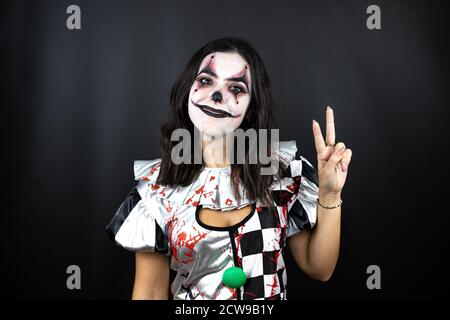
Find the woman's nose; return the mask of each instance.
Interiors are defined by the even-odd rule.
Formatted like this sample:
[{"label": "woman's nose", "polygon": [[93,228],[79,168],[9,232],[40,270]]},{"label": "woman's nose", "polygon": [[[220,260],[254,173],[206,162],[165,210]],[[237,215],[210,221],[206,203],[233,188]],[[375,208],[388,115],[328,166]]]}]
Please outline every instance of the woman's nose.
[{"label": "woman's nose", "polygon": [[217,91],[213,93],[211,97],[214,102],[221,102],[222,100],[222,96],[220,92]]}]

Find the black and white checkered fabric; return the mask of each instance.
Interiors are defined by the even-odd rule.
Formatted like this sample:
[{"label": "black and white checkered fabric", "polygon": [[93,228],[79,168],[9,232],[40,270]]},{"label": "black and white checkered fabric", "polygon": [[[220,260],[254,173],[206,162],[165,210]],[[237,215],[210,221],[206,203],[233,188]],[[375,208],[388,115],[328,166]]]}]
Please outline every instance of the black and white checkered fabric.
[{"label": "black and white checkered fabric", "polygon": [[[261,300],[271,299],[278,300],[286,299],[286,293],[287,275],[282,251],[285,247],[287,238],[303,230],[312,228],[316,220],[316,208],[315,195],[318,190],[317,172],[314,167],[303,158],[297,161],[302,161],[303,174],[295,176],[290,175],[283,177],[279,187],[272,190],[276,206],[270,207],[258,207],[255,215],[234,233],[237,246],[238,263],[247,275],[247,280],[243,287],[242,300],[252,299]],[[305,188],[311,193],[310,198],[304,194]],[[287,168],[289,173],[291,168]]]}]

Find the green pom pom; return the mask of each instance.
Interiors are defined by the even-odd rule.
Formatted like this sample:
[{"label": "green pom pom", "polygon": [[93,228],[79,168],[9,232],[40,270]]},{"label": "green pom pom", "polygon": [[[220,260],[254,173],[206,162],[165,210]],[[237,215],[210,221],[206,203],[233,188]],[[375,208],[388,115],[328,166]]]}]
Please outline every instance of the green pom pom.
[{"label": "green pom pom", "polygon": [[237,267],[229,267],[224,273],[222,279],[223,284],[228,287],[233,288],[238,288],[242,286],[245,283],[246,279],[246,275],[244,271],[241,268]]}]

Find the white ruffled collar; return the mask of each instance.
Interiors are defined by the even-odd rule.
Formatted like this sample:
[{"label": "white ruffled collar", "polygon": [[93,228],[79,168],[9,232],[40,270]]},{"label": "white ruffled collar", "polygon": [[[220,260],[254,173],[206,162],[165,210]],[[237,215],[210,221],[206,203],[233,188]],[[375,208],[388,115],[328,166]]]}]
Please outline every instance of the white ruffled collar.
[{"label": "white ruffled collar", "polygon": [[[155,184],[160,170],[161,160],[160,158],[152,160],[136,160],[134,163],[134,170],[135,180],[141,180],[148,181],[149,192],[151,196],[167,199],[181,205],[194,206],[202,205],[204,207],[224,211],[238,209],[254,202],[247,198],[243,184],[239,184],[240,203],[232,190],[231,171],[231,166],[218,168],[204,167],[197,178],[188,186],[171,187]],[[290,162],[295,156],[297,150],[295,141],[287,141],[285,142],[280,142],[280,148],[279,156],[282,161]]]}]

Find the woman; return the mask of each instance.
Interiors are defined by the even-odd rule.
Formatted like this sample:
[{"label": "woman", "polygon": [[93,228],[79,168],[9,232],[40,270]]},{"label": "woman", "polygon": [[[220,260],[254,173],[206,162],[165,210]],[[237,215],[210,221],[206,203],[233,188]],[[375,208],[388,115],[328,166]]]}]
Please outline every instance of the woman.
[{"label": "woman", "polygon": [[[139,181],[126,198],[107,227],[108,233],[117,244],[136,253],[136,270],[132,299],[168,299],[170,289],[174,299],[287,299],[287,275],[282,252],[287,243],[297,264],[306,274],[315,279],[326,281],[331,277],[338,258],[340,235],[341,191],[345,182],[352,153],[342,142],[335,145],[333,110],[327,107],[326,144],[323,138],[319,124],[313,120],[312,128],[317,152],[318,170],[304,157],[295,158],[297,149],[294,141],[279,143],[279,151],[259,136],[252,143],[232,152],[227,152],[229,143],[235,143],[231,133],[238,129],[249,130],[273,129],[273,104],[270,81],[262,60],[249,43],[239,38],[223,38],[208,43],[193,56],[178,77],[171,91],[169,118],[161,128],[162,158],[149,161],[135,161],[134,167],[135,179]],[[184,162],[173,161],[177,142],[171,140],[173,131],[183,129],[191,134],[188,146],[198,142],[195,133],[200,132],[201,152],[200,163],[196,163],[197,152],[183,153]],[[282,164],[273,175],[260,174],[266,166],[259,157],[255,163],[249,160],[254,145],[269,151],[269,156]],[[169,285],[169,264],[176,273],[174,281]],[[238,152],[245,155],[243,163],[236,160]]]}]

